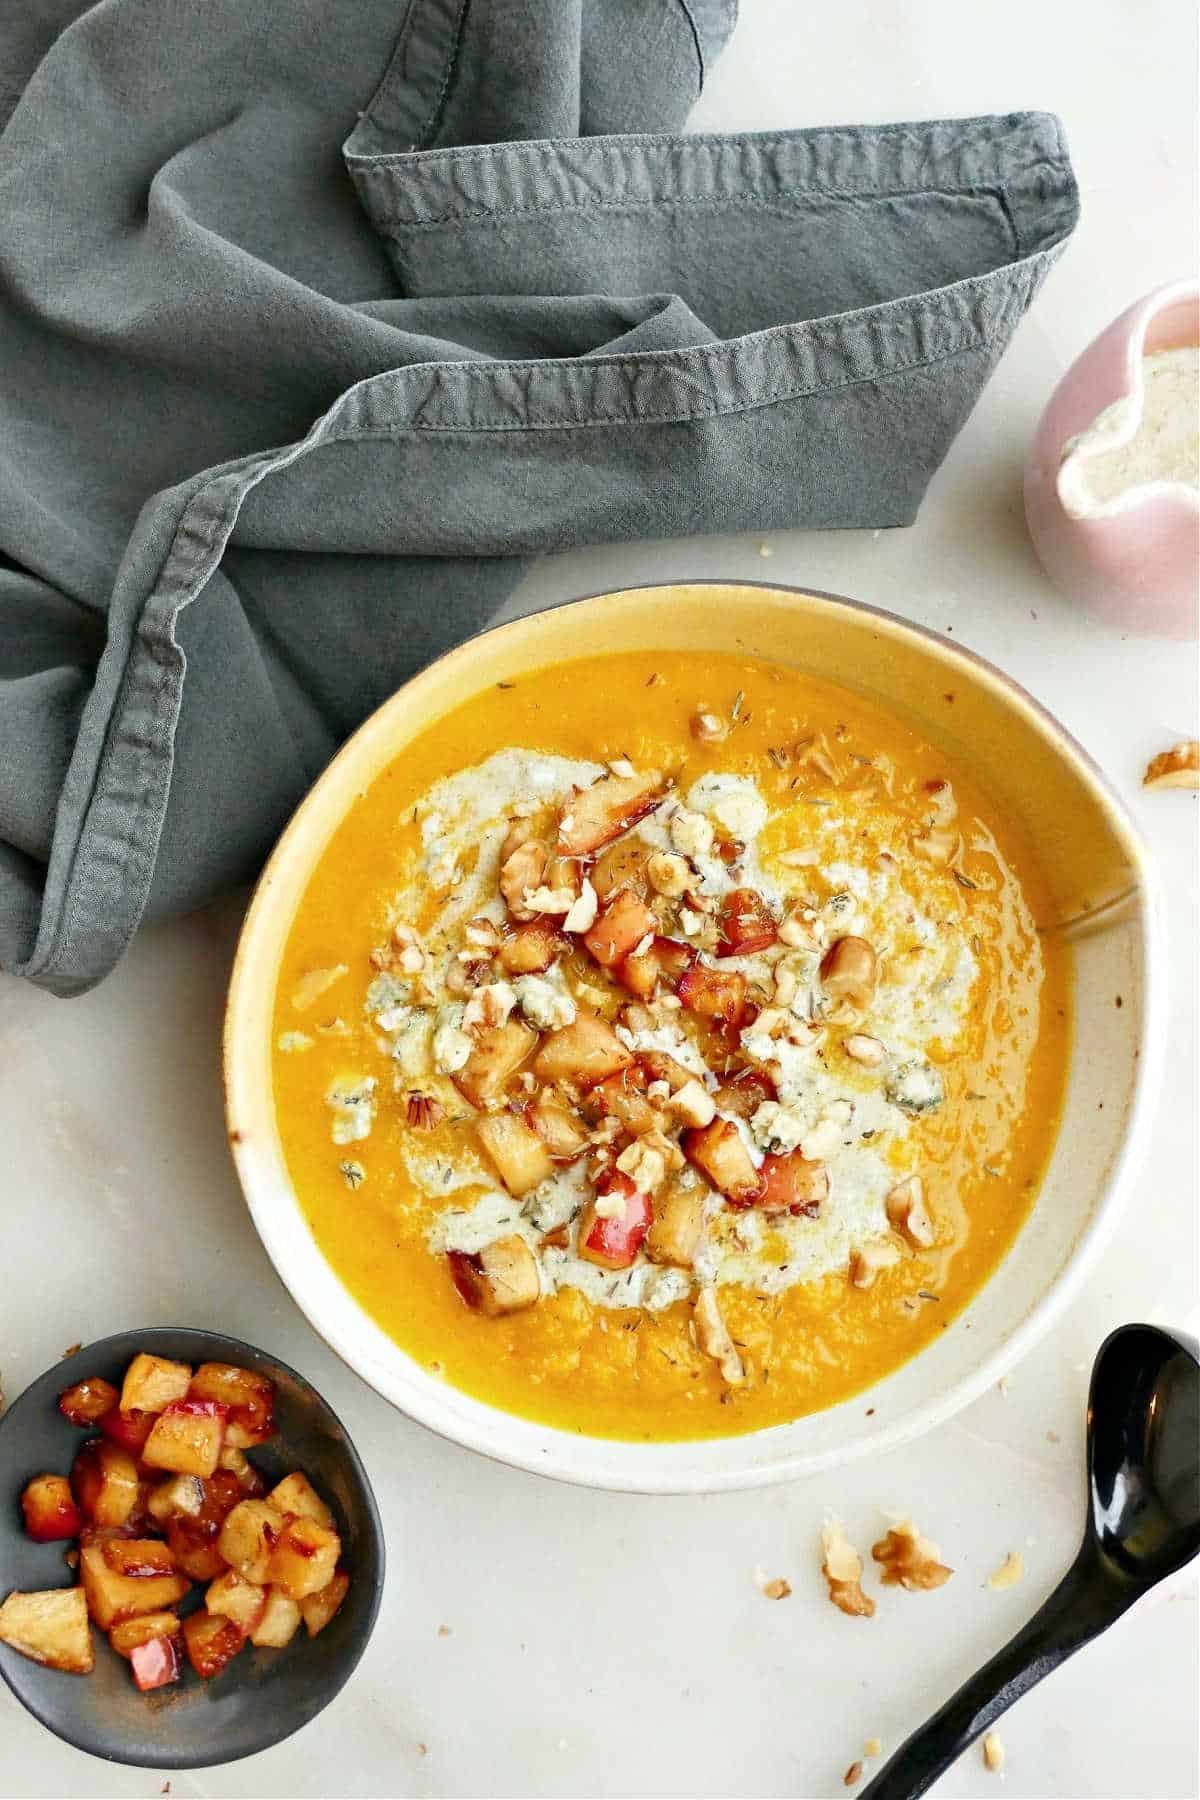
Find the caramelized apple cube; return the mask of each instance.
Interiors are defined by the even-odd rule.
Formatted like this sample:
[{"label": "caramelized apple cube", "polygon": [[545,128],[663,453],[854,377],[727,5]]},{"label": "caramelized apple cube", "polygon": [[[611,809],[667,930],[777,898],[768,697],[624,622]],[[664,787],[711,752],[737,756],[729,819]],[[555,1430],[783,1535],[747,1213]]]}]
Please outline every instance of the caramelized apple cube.
[{"label": "caramelized apple cube", "polygon": [[599,1106],[605,1116],[615,1118],[636,1137],[658,1128],[660,1123],[659,1116],[646,1098],[647,1075],[643,1069],[635,1065],[605,1079],[592,1090],[591,1101]]},{"label": "caramelized apple cube", "polygon": [[46,1474],[36,1477],[27,1484],[21,1497],[25,1531],[36,1542],[48,1542],[70,1539],[78,1535],[83,1523],[83,1517],[72,1493],[69,1481],[64,1476]]},{"label": "caramelized apple cube", "polygon": [[118,1405],[118,1390],[109,1382],[97,1377],[84,1379],[65,1390],[59,1397],[58,1409],[70,1422],[79,1426],[90,1426],[95,1424],[109,1411]]},{"label": "caramelized apple cube", "polygon": [[497,954],[500,964],[508,974],[541,974],[548,970],[563,950],[563,940],[556,925],[544,916],[519,925],[504,939]]},{"label": "caramelized apple cube", "polygon": [[295,1471],[283,1479],[269,1494],[270,1501],[282,1514],[314,1519],[329,1529],[335,1529],[334,1514],[321,1498],[303,1472]]},{"label": "caramelized apple cube", "polygon": [[596,961],[606,968],[611,968],[627,959],[644,939],[649,938],[652,943],[657,921],[647,904],[627,887],[617,891],[582,939],[584,944]]},{"label": "caramelized apple cube", "polygon": [[267,1493],[267,1482],[261,1473],[249,1460],[243,1451],[229,1443],[228,1435],[218,1463],[218,1470],[235,1474],[243,1497],[260,1497]]},{"label": "caramelized apple cube", "polygon": [[233,1620],[202,1609],[188,1616],[183,1622],[183,1634],[188,1657],[197,1675],[206,1680],[213,1678],[239,1653],[245,1641],[245,1634]]},{"label": "caramelized apple cube", "polygon": [[178,1637],[159,1636],[136,1646],[131,1650],[129,1659],[135,1684],[140,1691],[145,1692],[157,1689],[179,1680],[181,1673],[181,1663]]},{"label": "caramelized apple cube", "polygon": [[476,1128],[479,1141],[510,1193],[520,1198],[554,1173],[554,1164],[542,1140],[521,1115],[508,1112],[499,1112],[482,1118]]},{"label": "caramelized apple cube", "polygon": [[678,996],[683,1005],[696,1016],[732,1028],[739,1028],[745,1019],[747,987],[746,979],[739,971],[720,971],[696,962],[683,974],[678,987]]},{"label": "caramelized apple cube", "polygon": [[201,1519],[175,1518],[167,1523],[167,1543],[175,1554],[180,1571],[194,1581],[205,1582],[215,1579],[227,1567],[218,1545],[219,1526]]},{"label": "caramelized apple cube", "polygon": [[272,1553],[286,1523],[286,1517],[268,1500],[243,1500],[233,1507],[222,1524],[217,1541],[217,1546],[226,1563],[246,1580],[262,1585],[267,1582]]},{"label": "caramelized apple cube", "polygon": [[209,1585],[205,1594],[205,1606],[210,1613],[233,1619],[248,1636],[261,1621],[266,1607],[267,1592],[265,1586],[246,1580],[232,1569],[228,1569]]},{"label": "caramelized apple cube", "polygon": [[692,1268],[704,1237],[704,1210],[706,1189],[698,1183],[689,1188],[676,1179],[654,1195],[653,1208],[654,1217],[645,1241],[646,1255],[652,1262],[684,1268]]},{"label": "caramelized apple cube", "polygon": [[714,1099],[719,1112],[749,1120],[763,1102],[777,1099],[777,1091],[774,1083],[764,1071],[747,1067],[719,1086],[714,1093]]},{"label": "caramelized apple cube", "polygon": [[116,1653],[127,1660],[134,1649],[159,1637],[173,1638],[179,1635],[180,1623],[175,1611],[162,1611],[120,1621],[113,1625],[108,1634],[109,1644]]},{"label": "caramelized apple cube", "polygon": [[651,846],[641,837],[626,837],[611,844],[598,857],[590,875],[591,882],[600,902],[605,903],[619,888],[628,888],[641,897],[645,898],[649,885],[648,864],[653,852]]},{"label": "caramelized apple cube", "polygon": [[101,1550],[104,1561],[111,1570],[134,1579],[147,1579],[177,1573],[177,1559],[168,1544],[158,1539],[140,1539],[112,1538],[102,1543]]},{"label": "caramelized apple cube", "polygon": [[492,1101],[498,1099],[504,1086],[537,1044],[537,1033],[520,1019],[511,1018],[502,1025],[479,1028],[473,1049],[464,1067],[452,1077],[455,1085],[472,1106],[484,1111]]},{"label": "caramelized apple cube", "polygon": [[329,1624],[341,1606],[349,1590],[350,1578],[345,1571],[339,1569],[324,1588],[303,1597],[299,1603],[309,1637],[315,1636]]},{"label": "caramelized apple cube", "polygon": [[560,809],[558,839],[559,848],[568,855],[588,855],[600,849],[652,810],[663,796],[663,778],[660,772],[652,770],[626,777],[610,776],[599,780],[589,788],[572,794],[564,801]]},{"label": "caramelized apple cube", "polygon": [[[250,1642],[257,1647],[283,1648],[290,1642],[301,1622],[300,1604],[276,1587],[271,1587],[267,1589],[263,1614],[258,1624],[250,1635]],[[310,1602],[319,1596],[309,1596]]]},{"label": "caramelized apple cube", "polygon": [[629,1066],[634,1060],[607,1023],[594,1014],[580,1011],[572,1024],[549,1034],[544,1041],[534,1062],[534,1070],[541,1079],[552,1084],[566,1085],[587,1092],[607,1077]]},{"label": "caramelized apple cube", "polygon": [[146,1576],[130,1576],[114,1570],[104,1558],[108,1544],[83,1544],[80,1553],[80,1573],[89,1613],[102,1630],[106,1630],[121,1620],[171,1609],[187,1592],[190,1584],[186,1576],[177,1572]]},{"label": "caramelized apple cube", "polygon": [[159,1415],[143,1449],[142,1460],[150,1467],[206,1477],[214,1474],[225,1437],[228,1417],[228,1407],[214,1399],[193,1399],[173,1402]]},{"label": "caramelized apple cube", "polygon": [[763,1187],[757,1203],[766,1213],[790,1212],[795,1215],[817,1216],[822,1202],[828,1198],[830,1187],[829,1169],[821,1162],[806,1160],[798,1149],[784,1155],[767,1155],[761,1169]]},{"label": "caramelized apple cube", "polygon": [[186,1398],[192,1373],[190,1366],[142,1352],[135,1356],[126,1373],[119,1402],[120,1410],[160,1413],[172,1402]]},{"label": "caramelized apple cube", "polygon": [[148,1412],[136,1411],[126,1412],[115,1406],[99,1420],[99,1428],[103,1436],[135,1458],[140,1458],[146,1442],[155,1423],[156,1415]]},{"label": "caramelized apple cube", "polygon": [[[585,1205],[580,1215],[578,1230],[578,1253],[580,1257],[601,1267],[614,1270],[625,1269],[633,1264],[649,1230],[653,1217],[651,1199],[624,1174],[615,1171],[598,1183],[598,1197]],[[602,1203],[615,1200],[622,1203],[622,1211],[616,1215],[610,1214]]]},{"label": "caramelized apple cube", "polygon": [[552,1160],[556,1162],[569,1162],[579,1156],[588,1146],[590,1140],[586,1128],[568,1105],[549,1091],[542,1090],[529,1110],[528,1118],[544,1144]]},{"label": "caramelized apple cube", "polygon": [[765,899],[753,889],[739,888],[728,894],[722,903],[718,956],[753,954],[767,948],[776,940],[777,923]]},{"label": "caramelized apple cube", "polygon": [[446,1255],[454,1285],[468,1307],[494,1318],[535,1304],[541,1293],[537,1261],[525,1240],[516,1233],[494,1241],[473,1254],[451,1250]]},{"label": "caramelized apple cube", "polygon": [[755,1165],[736,1125],[718,1116],[706,1126],[685,1131],[680,1143],[687,1157],[733,1206],[740,1208],[751,1206],[762,1194],[765,1184],[763,1176]]},{"label": "caramelized apple cube", "polygon": [[224,1444],[244,1450],[266,1441],[274,1432],[273,1414],[274,1386],[267,1377],[236,1366],[218,1363],[205,1363],[198,1368],[189,1386],[189,1400],[213,1401],[225,1407],[228,1414]]},{"label": "caramelized apple cube", "polygon": [[337,1532],[314,1518],[299,1517],[288,1520],[276,1543],[270,1560],[268,1581],[293,1599],[301,1600],[327,1586],[333,1577],[341,1554],[341,1541]]},{"label": "caramelized apple cube", "polygon": [[160,1526],[165,1527],[171,1519],[182,1517],[195,1518],[201,1513],[205,1499],[205,1485],[198,1476],[179,1475],[155,1484],[147,1500],[147,1511]]},{"label": "caramelized apple cube", "polygon": [[97,1526],[123,1526],[130,1517],[139,1498],[139,1480],[136,1462],[128,1452],[109,1442],[93,1439],[83,1445],[75,1458],[70,1479],[71,1488],[85,1520]]},{"label": "caramelized apple cube", "polygon": [[88,1609],[82,1588],[74,1587],[33,1592],[11,1592],[0,1607],[0,1640],[32,1661],[65,1672],[90,1673],[94,1666],[94,1652],[88,1621]]}]

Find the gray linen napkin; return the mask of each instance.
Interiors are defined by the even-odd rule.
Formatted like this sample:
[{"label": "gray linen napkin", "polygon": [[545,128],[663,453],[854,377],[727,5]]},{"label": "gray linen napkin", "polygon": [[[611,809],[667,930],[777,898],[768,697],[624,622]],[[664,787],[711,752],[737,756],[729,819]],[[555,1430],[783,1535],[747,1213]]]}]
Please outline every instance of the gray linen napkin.
[{"label": "gray linen napkin", "polygon": [[108,973],[143,917],[179,912],[252,875],[289,813],[343,736],[417,667],[491,618],[531,554],[587,541],[785,526],[896,526],[912,522],[922,493],[1077,217],[1077,193],[1057,120],[1045,115],[734,136],[675,136],[734,20],[727,0],[107,0],[23,0],[0,15],[0,310],[0,966],[66,996]]}]

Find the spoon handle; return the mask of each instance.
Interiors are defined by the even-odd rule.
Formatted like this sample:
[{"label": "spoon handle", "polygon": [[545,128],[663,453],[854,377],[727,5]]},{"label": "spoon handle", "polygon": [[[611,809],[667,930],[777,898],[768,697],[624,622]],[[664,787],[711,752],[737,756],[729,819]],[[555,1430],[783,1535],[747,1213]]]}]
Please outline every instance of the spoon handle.
[{"label": "spoon handle", "polygon": [[862,1792],[861,1800],[916,1800],[1016,1700],[1111,1623],[1136,1596],[1125,1593],[1103,1571],[1089,1545],[1085,1545],[1064,1578],[1026,1625],[922,1726],[905,1741]]}]

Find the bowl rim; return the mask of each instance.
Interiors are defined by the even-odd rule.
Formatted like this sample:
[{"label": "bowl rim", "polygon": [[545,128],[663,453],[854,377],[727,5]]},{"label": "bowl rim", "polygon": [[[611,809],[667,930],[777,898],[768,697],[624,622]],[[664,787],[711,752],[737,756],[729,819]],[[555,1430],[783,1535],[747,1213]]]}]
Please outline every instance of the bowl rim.
[{"label": "bowl rim", "polygon": [[[1146,1151],[1165,1054],[1165,917],[1161,886],[1146,844],[1127,805],[1098,764],[1058,719],[1016,680],[976,651],[886,609],[826,590],[733,576],[676,577],[600,590],[543,607],[478,631],[422,666],[355,729],[304,796],[282,831],[258,880],[243,922],[230,978],[222,1043],[222,1065],[227,1131],[238,1179],[252,1220],[283,1284],[319,1336],[356,1374],[408,1417],[443,1438],[504,1465],[576,1486],[650,1495],[728,1492],[805,1477],[898,1448],[952,1418],[1016,1365],[1066,1310],[1111,1234],[1129,1185]],[[436,1384],[400,1391],[383,1369],[367,1373],[349,1335],[320,1318],[288,1274],[288,1233],[271,1218],[237,1124],[239,1018],[260,922],[269,910],[279,869],[293,841],[302,834],[317,791],[352,754],[364,732],[381,730],[384,715],[400,710],[415,687],[480,639],[516,635],[541,614],[603,604],[650,591],[694,588],[747,589],[818,602],[878,621],[893,633],[915,639],[921,651],[965,668],[1009,706],[1025,714],[1092,792],[1128,854],[1135,880],[1143,979],[1141,1023],[1135,1074],[1120,1143],[1102,1179],[1094,1206],[1053,1284],[978,1365],[865,1440],[821,1450],[792,1452],[767,1463],[691,1472],[640,1466],[645,1453],[664,1447],[539,1426],[540,1453],[526,1452],[471,1420],[447,1418]],[[766,1434],[758,1432],[696,1442],[727,1444],[733,1453]],[[475,1401],[489,1420],[531,1423],[486,1402]],[[583,1443],[598,1453],[588,1468],[574,1466],[570,1451]],[[365,1312],[353,1294],[343,1288],[353,1308]]]},{"label": "bowl rim", "polygon": [[[228,1334],[196,1326],[157,1325],[123,1330],[79,1346],[27,1382],[0,1413],[0,1439],[19,1406],[47,1377],[79,1358],[99,1360],[133,1337],[141,1347],[166,1349],[160,1340],[194,1339],[207,1346],[218,1346],[236,1353],[248,1353],[282,1372],[321,1402],[337,1430],[329,1435],[357,1478],[368,1528],[378,1559],[378,1574],[369,1597],[361,1639],[331,1681],[318,1707],[298,1723],[281,1732],[267,1733],[262,1741],[232,1753],[217,1745],[212,1755],[179,1757],[167,1748],[133,1760],[104,1752],[75,1732],[63,1728],[54,1713],[42,1708],[18,1689],[4,1661],[0,1661],[0,1676],[13,1696],[37,1722],[63,1742],[98,1761],[123,1767],[178,1770],[228,1765],[262,1753],[286,1741],[313,1723],[344,1688],[364,1655],[378,1621],[386,1575],[387,1543],[379,1508],[366,1467],[342,1419],[318,1388],[305,1376],[273,1352]],[[264,1708],[264,1719],[275,1717]]]}]

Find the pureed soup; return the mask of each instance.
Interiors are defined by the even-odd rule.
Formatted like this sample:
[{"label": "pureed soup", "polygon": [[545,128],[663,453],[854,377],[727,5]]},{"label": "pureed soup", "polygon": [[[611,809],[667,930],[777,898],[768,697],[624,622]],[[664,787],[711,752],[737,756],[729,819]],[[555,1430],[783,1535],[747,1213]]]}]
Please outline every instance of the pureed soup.
[{"label": "pureed soup", "polygon": [[420,735],[360,798],[325,849],[291,929],[276,990],[273,1057],[278,1126],[294,1187],[322,1251],[351,1292],[407,1353],[455,1386],[508,1411],[584,1434],[656,1441],[743,1433],[831,1405],[887,1374],[941,1332],[996,1268],[1026,1217],[1052,1149],[1063,1091],[1069,1034],[1069,951],[1036,927],[1053,913],[1030,847],[968,773],[877,705],[798,671],[727,655],[635,652],[562,663],[490,688]]}]

